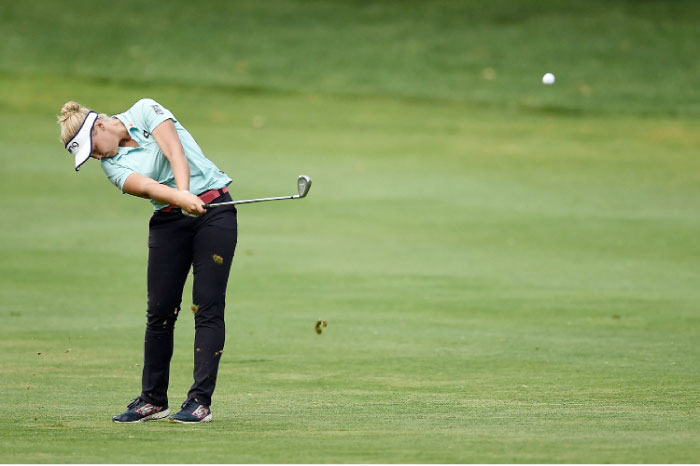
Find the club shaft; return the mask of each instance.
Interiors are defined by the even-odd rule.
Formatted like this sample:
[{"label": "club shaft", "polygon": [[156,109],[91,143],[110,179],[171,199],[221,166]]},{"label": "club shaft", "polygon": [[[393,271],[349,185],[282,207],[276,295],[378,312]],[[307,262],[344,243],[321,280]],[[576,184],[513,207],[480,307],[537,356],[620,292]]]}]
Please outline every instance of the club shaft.
[{"label": "club shaft", "polygon": [[301,198],[299,195],[294,195],[290,196],[272,197],[267,198],[263,198],[244,200],[235,200],[226,202],[211,204],[205,204],[203,208],[210,208],[227,206],[252,203],[272,201],[280,200],[295,199]]}]

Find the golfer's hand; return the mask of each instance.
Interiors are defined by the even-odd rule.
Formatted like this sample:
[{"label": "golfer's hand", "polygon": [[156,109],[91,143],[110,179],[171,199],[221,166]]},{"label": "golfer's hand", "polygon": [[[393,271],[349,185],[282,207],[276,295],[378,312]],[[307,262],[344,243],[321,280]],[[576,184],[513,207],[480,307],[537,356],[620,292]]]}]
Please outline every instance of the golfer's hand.
[{"label": "golfer's hand", "polygon": [[181,208],[182,214],[191,217],[197,217],[203,215],[206,211],[203,206],[204,202],[197,196],[188,192],[184,191],[179,191],[180,199],[177,205]]}]

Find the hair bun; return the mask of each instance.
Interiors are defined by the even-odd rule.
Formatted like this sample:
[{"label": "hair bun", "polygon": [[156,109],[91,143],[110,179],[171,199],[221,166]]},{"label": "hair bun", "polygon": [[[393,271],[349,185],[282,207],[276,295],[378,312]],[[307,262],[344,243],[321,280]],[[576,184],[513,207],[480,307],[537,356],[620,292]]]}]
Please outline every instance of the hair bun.
[{"label": "hair bun", "polygon": [[81,106],[80,104],[74,101],[67,101],[63,106],[59,118],[60,121],[64,121],[76,113],[80,112]]}]

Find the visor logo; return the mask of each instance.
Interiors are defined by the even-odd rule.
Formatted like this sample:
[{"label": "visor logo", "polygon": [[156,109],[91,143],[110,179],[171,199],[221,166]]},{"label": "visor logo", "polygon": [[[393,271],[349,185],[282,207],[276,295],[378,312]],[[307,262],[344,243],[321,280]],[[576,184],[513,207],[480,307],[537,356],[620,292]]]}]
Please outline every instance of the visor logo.
[{"label": "visor logo", "polygon": [[77,142],[75,141],[71,143],[69,147],[69,151],[72,153],[80,147],[80,144]]}]

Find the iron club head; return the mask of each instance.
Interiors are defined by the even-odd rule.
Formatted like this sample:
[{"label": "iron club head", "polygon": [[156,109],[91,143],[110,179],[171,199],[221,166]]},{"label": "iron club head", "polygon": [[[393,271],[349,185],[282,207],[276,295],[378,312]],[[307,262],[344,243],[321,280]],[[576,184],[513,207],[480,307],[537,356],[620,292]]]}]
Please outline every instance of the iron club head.
[{"label": "iron club head", "polygon": [[308,193],[310,189],[312,182],[311,177],[304,175],[300,175],[298,178],[298,188],[299,198],[305,197]]}]

